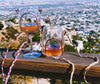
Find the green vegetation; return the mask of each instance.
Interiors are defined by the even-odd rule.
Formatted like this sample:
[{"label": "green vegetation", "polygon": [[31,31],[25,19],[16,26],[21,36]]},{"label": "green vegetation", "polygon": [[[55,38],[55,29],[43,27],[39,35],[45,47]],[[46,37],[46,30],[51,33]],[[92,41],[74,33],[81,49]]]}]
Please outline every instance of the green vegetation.
[{"label": "green vegetation", "polygon": [[13,49],[18,49],[19,45],[18,42],[13,42],[10,48]]},{"label": "green vegetation", "polygon": [[50,19],[46,19],[45,22],[51,25],[51,23]]},{"label": "green vegetation", "polygon": [[[26,41],[27,37],[28,36],[24,33],[20,35],[18,39],[19,43],[19,46],[17,47],[20,47],[22,43]],[[28,47],[30,45],[27,44],[25,45],[24,46],[24,47]]]},{"label": "green vegetation", "polygon": [[71,26],[66,26],[69,27]]},{"label": "green vegetation", "polygon": [[95,31],[91,30],[90,33],[90,35],[95,35],[97,33]]},{"label": "green vegetation", "polygon": [[76,48],[70,45],[65,45],[64,50],[66,52],[76,52],[78,50],[74,49]]},{"label": "green vegetation", "polygon": [[81,37],[78,35],[73,35],[72,38],[74,40],[81,40],[82,42],[82,37]]},{"label": "green vegetation", "polygon": [[[37,77],[28,76],[20,75],[11,75],[9,79],[8,84],[30,84],[28,83],[34,84],[34,81],[31,81],[35,79],[37,80]],[[52,79],[54,80],[50,79],[50,81],[47,81],[51,83],[49,84],[70,84],[68,80],[63,81],[59,79]],[[87,83],[83,82],[73,81],[72,84],[85,84]],[[3,84],[2,78],[0,78],[0,84]],[[45,79],[44,77],[43,79]],[[39,79],[38,80],[39,82]],[[90,84],[90,83],[89,82],[89,84]]]},{"label": "green vegetation", "polygon": [[32,40],[33,41],[40,41],[40,39],[39,35],[40,37],[39,32],[38,32],[34,34]]},{"label": "green vegetation", "polygon": [[72,22],[76,23],[77,21],[76,20],[72,20]]},{"label": "green vegetation", "polygon": [[4,42],[5,40],[5,38],[3,36],[1,39],[1,42]]},{"label": "green vegetation", "polygon": [[30,24],[32,22],[30,18],[27,19],[27,20]]},{"label": "green vegetation", "polygon": [[93,46],[96,46],[96,47],[100,49],[98,46],[95,45],[97,44],[95,43],[99,43],[99,41],[98,37],[94,38],[93,37],[92,35],[89,35],[87,38],[88,41],[87,42],[85,41],[83,42],[84,48],[82,51],[82,52],[87,53],[100,53],[100,50],[97,50],[97,51],[93,49]]},{"label": "green vegetation", "polygon": [[1,31],[4,26],[1,22],[0,24],[0,29]]},{"label": "green vegetation", "polygon": [[0,32],[3,34],[1,35],[6,35],[6,33],[4,32]]},{"label": "green vegetation", "polygon": [[52,44],[61,44],[61,41],[56,39],[48,39],[48,41],[46,45],[49,43]]},{"label": "green vegetation", "polygon": [[[88,84],[84,82],[83,82],[73,81],[72,84]],[[64,84],[70,84],[70,82],[66,80]],[[90,83],[89,82],[89,84],[90,84]]]},{"label": "green vegetation", "polygon": [[6,42],[5,40],[2,42],[0,42],[0,47],[5,48],[7,48],[9,44],[9,42]]},{"label": "green vegetation", "polygon": [[[8,42],[10,41],[10,39],[13,39],[17,33],[19,33],[18,30],[15,29],[13,27],[8,27],[6,29],[7,32],[1,32],[4,37],[1,38],[1,41],[4,42],[4,41],[7,41]],[[5,37],[5,38],[4,38]]]},{"label": "green vegetation", "polygon": [[18,40],[20,43],[21,44],[26,41],[27,37],[24,33],[23,35],[19,36]]},{"label": "green vegetation", "polygon": [[94,22],[98,24],[100,24],[100,21],[95,20]]},{"label": "green vegetation", "polygon": [[73,26],[76,26],[76,24],[73,24]]},{"label": "green vegetation", "polygon": [[73,41],[72,39],[73,45],[74,43],[77,47],[78,43],[75,41],[77,40],[81,40],[82,42],[82,37],[81,37],[77,35],[73,35],[72,37]]},{"label": "green vegetation", "polygon": [[16,24],[16,19],[15,21],[16,17],[12,17],[14,18],[11,18],[7,20],[5,20],[9,22],[10,21]]},{"label": "green vegetation", "polygon": [[15,36],[15,34],[19,33],[18,30],[17,30],[12,27],[7,27],[6,30],[7,30],[7,34],[6,34],[9,38],[13,39]]}]

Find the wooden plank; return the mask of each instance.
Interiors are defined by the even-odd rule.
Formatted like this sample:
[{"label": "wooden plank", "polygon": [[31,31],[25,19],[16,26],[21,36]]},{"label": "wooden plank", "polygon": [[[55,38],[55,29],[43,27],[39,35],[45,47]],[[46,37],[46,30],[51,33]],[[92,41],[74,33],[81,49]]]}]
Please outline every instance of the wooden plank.
[{"label": "wooden plank", "polygon": [[[50,72],[57,73],[64,73],[62,74],[66,73],[66,72],[68,69],[70,65],[69,64],[62,61],[56,60],[50,59],[52,58],[47,58],[43,57],[43,56],[38,58],[32,59],[28,59],[24,58],[21,56],[20,56],[15,64],[16,65],[12,68],[15,69],[25,70],[36,71]],[[77,53],[72,53],[66,52],[63,54],[63,58],[64,57],[69,60],[73,62],[75,65],[75,74],[78,75],[79,75],[80,72],[88,65],[93,62],[93,60],[88,58],[81,58],[77,56]],[[95,65],[96,66],[91,67],[87,73],[87,76],[94,77],[99,77],[100,79],[100,61],[99,64]],[[13,60],[12,54],[13,53],[9,52],[4,66],[6,68],[8,68]],[[84,54],[83,52],[82,56],[91,56],[89,55],[93,56],[97,56],[100,57],[99,54],[86,54],[86,53]],[[1,55],[0,58],[0,64],[2,60],[2,59]]]}]

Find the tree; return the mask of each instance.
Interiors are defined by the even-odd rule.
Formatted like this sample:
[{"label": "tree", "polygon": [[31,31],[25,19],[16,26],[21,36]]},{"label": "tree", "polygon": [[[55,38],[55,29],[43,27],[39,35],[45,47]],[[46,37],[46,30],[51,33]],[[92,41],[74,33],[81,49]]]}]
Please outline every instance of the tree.
[{"label": "tree", "polygon": [[78,44],[74,38],[72,41],[77,47]]},{"label": "tree", "polygon": [[67,52],[76,52],[78,50],[74,49],[76,48],[70,45],[65,45],[64,51]]},{"label": "tree", "polygon": [[0,29],[1,31],[4,26],[1,22],[0,24]]},{"label": "tree", "polygon": [[95,31],[91,30],[90,33],[90,35],[95,35],[97,33]]},{"label": "tree", "polygon": [[82,42],[82,37],[81,37],[78,35],[74,35],[72,36],[73,40],[81,40]]},{"label": "tree", "polygon": [[84,46],[84,50],[83,48],[82,52],[87,53],[97,53],[95,52],[97,51],[93,50],[93,46],[95,46],[95,42],[96,43],[93,38],[92,39],[90,34],[87,38],[88,41],[86,43],[85,41],[83,42]]},{"label": "tree", "polygon": [[73,24],[73,26],[76,26],[76,24]]},{"label": "tree", "polygon": [[93,45],[95,45],[95,42],[93,38],[90,38],[93,36],[89,35],[87,38],[88,42],[89,42]]},{"label": "tree", "polygon": [[33,41],[40,41],[40,39],[39,35],[40,37],[39,32],[38,32],[34,34],[32,40]]},{"label": "tree", "polygon": [[50,19],[46,19],[45,22],[51,25],[51,23]]},{"label": "tree", "polygon": [[14,16],[11,20],[11,18],[5,21],[10,21],[14,23],[16,23],[16,19],[15,21],[16,18]]}]

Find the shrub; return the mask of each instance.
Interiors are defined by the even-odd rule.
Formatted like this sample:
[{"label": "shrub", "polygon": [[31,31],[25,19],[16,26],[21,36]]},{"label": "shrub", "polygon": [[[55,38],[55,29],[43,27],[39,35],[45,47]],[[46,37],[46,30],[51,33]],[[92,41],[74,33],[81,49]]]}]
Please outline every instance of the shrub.
[{"label": "shrub", "polygon": [[77,52],[77,50],[75,49],[76,48],[70,45],[65,45],[64,50],[66,52]]},{"label": "shrub", "polygon": [[4,32],[0,32],[3,34],[1,35],[6,35],[6,33]]},{"label": "shrub", "polygon": [[15,21],[16,17],[12,17],[14,18],[11,18],[5,21],[10,21],[14,23],[16,23],[16,19]]},{"label": "shrub", "polygon": [[4,26],[1,22],[0,24],[0,29],[1,31]]},{"label": "shrub", "polygon": [[76,36],[74,35],[72,36],[73,40],[81,40],[82,42],[82,37],[81,37],[77,35]]},{"label": "shrub", "polygon": [[1,42],[4,42],[5,40],[5,38],[3,36],[1,39]]},{"label": "shrub", "polygon": [[13,42],[15,43],[12,43],[11,48],[12,49],[17,49],[19,45],[17,42]]},{"label": "shrub", "polygon": [[12,39],[14,38],[16,33],[18,33],[18,30],[17,30],[12,27],[8,27],[6,28],[7,32],[7,36]]},{"label": "shrub", "polygon": [[21,44],[26,41],[27,37],[26,34],[21,34],[21,36],[19,36],[18,40],[20,44]]}]

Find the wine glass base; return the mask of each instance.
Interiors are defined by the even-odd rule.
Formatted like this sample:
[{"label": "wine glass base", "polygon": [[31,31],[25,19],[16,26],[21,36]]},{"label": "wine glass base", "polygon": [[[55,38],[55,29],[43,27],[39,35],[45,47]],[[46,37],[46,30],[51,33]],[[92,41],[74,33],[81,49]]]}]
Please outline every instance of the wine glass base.
[{"label": "wine glass base", "polygon": [[23,55],[24,58],[37,58],[41,56],[41,53],[33,52],[32,53],[28,53]]}]

